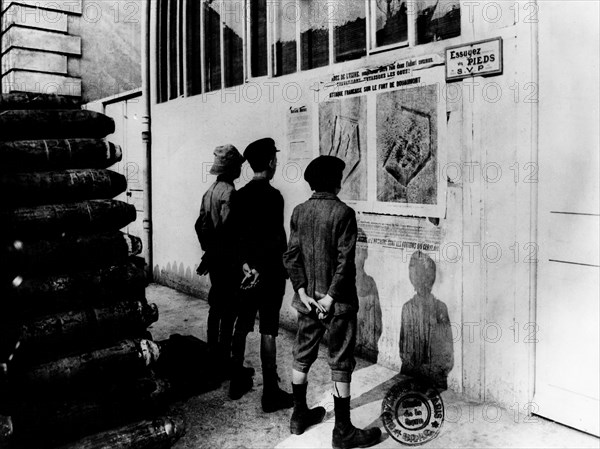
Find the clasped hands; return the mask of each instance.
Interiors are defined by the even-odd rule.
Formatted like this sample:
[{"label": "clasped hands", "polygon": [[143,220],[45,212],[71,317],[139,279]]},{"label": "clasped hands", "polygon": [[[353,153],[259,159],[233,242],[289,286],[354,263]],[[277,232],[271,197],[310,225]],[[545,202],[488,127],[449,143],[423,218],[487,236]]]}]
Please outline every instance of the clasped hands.
[{"label": "clasped hands", "polygon": [[245,262],[242,267],[244,273],[244,277],[241,283],[241,289],[245,290],[253,288],[258,284],[259,280],[259,273],[256,269],[252,268]]},{"label": "clasped hands", "polygon": [[333,311],[333,306],[334,300],[328,293],[324,296],[317,300],[307,295],[305,288],[299,288],[298,293],[299,297],[303,304],[311,311],[316,308],[317,314],[319,319],[323,321],[328,321],[332,317]]}]

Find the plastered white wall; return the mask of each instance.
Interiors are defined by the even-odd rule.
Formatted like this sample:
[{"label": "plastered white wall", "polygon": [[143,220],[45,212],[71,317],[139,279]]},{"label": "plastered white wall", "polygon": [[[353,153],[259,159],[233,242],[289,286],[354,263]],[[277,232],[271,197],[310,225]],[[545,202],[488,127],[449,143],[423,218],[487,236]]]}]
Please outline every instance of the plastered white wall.
[{"label": "plastered white wall", "polygon": [[[530,316],[529,278],[533,264],[524,261],[530,241],[530,195],[536,184],[524,182],[524,177],[532,172],[524,167],[531,159],[532,108],[536,107],[531,75],[531,25],[522,21],[532,12],[519,3],[498,2],[500,19],[491,21],[493,11],[488,8],[484,17],[484,3],[464,9],[461,38],[387,52],[342,64],[272,79],[260,79],[234,89],[170,101],[152,106],[152,154],[154,254],[154,273],[157,280],[180,289],[202,295],[207,291],[207,280],[194,274],[202,254],[193,229],[202,195],[215,178],[208,174],[214,147],[229,142],[241,151],[255,139],[270,135],[285,150],[286,112],[290,106],[306,105],[317,115],[318,109],[311,86],[314,82],[351,69],[387,63],[409,57],[437,53],[443,56],[445,47],[500,36],[504,42],[504,74],[488,78],[479,77],[453,83],[462,94],[454,101],[447,101],[447,161],[463,168],[462,176],[448,183],[447,212],[439,225],[442,229],[442,247],[450,248],[457,244],[463,251],[459,258],[449,253],[437,265],[437,280],[432,293],[447,305],[454,335],[454,367],[449,376],[449,387],[474,399],[498,402],[508,406],[529,402],[532,394],[531,373],[532,346],[524,341]],[[378,289],[382,313],[382,333],[378,343],[378,362],[391,368],[400,369],[398,346],[402,305],[413,296],[413,289],[408,279],[408,258],[399,252],[370,246],[364,272],[373,277]],[[280,167],[272,183],[284,196],[286,231],[292,208],[311,194],[296,166],[288,164],[286,151],[279,153]],[[281,315],[283,324],[294,326],[295,315],[290,306],[292,291],[288,284]],[[296,83],[303,96],[294,103],[287,103],[282,93],[287,83]],[[491,163],[486,179],[477,168]],[[237,187],[241,187],[251,176],[248,168]],[[493,163],[500,167],[501,173],[497,181]],[[498,247],[502,252],[498,261],[494,252]],[[521,15],[515,16],[514,7],[520,8]],[[262,96],[255,102],[257,87]],[[481,254],[484,247],[488,249],[485,259]]]}]

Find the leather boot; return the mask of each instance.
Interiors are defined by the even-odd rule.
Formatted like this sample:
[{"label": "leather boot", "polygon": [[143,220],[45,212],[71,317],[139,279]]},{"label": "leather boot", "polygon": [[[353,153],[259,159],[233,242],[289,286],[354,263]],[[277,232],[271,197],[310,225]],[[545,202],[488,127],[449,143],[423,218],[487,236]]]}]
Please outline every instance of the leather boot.
[{"label": "leather boot", "polygon": [[290,430],[292,434],[299,435],[303,434],[306,429],[323,421],[326,411],[324,407],[316,407],[312,409],[308,409],[306,401],[307,383],[303,384],[292,384],[294,408],[290,422]]},{"label": "leather boot", "polygon": [[366,448],[371,446],[379,442],[381,437],[381,430],[375,427],[363,430],[357,428],[352,425],[350,417],[350,397],[345,398],[341,398],[334,396],[335,414],[335,426],[333,430],[332,441],[332,448],[337,449]]},{"label": "leather boot", "polygon": [[279,380],[277,375],[276,368],[272,368],[268,369],[263,366],[263,393],[261,401],[263,412],[267,413],[271,413],[279,410],[291,408],[293,405],[292,395],[280,389],[278,384]]},{"label": "leather boot", "polygon": [[234,400],[238,400],[245,394],[251,390],[253,386],[253,378],[254,370],[251,368],[240,367],[242,368],[235,369],[232,373],[228,394],[230,399]]},{"label": "leather boot", "polygon": [[227,369],[228,376],[227,379],[233,379],[236,375],[250,377],[254,376],[255,372],[254,368],[250,367],[247,367],[243,365],[244,360],[243,357],[238,357],[234,354],[228,362]]},{"label": "leather boot", "polygon": [[241,331],[236,327],[232,340],[231,349],[231,363],[230,365],[231,379],[237,371],[240,375],[253,376],[255,373],[254,368],[244,366],[245,349],[247,332]]}]

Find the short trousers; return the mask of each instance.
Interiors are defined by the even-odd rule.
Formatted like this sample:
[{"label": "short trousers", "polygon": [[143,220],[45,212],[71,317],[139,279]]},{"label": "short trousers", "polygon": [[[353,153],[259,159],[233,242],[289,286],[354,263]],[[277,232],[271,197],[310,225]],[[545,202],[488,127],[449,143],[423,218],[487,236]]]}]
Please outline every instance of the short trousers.
[{"label": "short trousers", "polygon": [[319,346],[326,330],[329,330],[328,353],[328,363],[331,369],[332,381],[349,383],[356,364],[354,356],[357,328],[357,313],[353,311],[333,316],[330,322],[326,324],[319,320],[315,312],[305,313],[298,311],[298,329],[293,349],[294,362],[293,367],[296,371],[307,373],[318,356]]},{"label": "short trousers", "polygon": [[264,335],[277,336],[279,329],[280,312],[282,305],[285,288],[285,278],[281,277],[265,278],[254,288],[246,290],[240,290],[240,301],[238,317],[238,321],[236,325],[236,332],[248,333],[253,332],[255,320],[258,312],[259,318],[259,332]]}]

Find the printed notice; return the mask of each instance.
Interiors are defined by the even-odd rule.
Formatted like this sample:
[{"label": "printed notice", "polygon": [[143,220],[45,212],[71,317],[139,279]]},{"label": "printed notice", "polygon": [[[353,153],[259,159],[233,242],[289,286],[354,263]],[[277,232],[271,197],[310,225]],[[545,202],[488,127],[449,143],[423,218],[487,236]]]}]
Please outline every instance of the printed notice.
[{"label": "printed notice", "polygon": [[319,94],[320,101],[325,101],[336,98],[349,97],[375,92],[373,93],[418,85],[424,81],[419,74],[422,70],[443,64],[443,58],[439,55],[433,54],[419,57],[400,60],[386,65],[374,67],[367,67],[357,70],[336,74],[322,82],[322,90]]},{"label": "printed notice", "polygon": [[358,223],[359,231],[358,240],[359,244],[374,245],[381,248],[406,251],[409,253],[419,250],[426,252],[434,253],[439,251],[442,238],[442,232],[441,228],[430,223],[427,219],[421,218],[412,218],[370,214],[366,215],[360,214],[358,217]]},{"label": "printed notice", "polygon": [[289,155],[288,160],[295,161],[310,160],[312,157],[312,150],[309,144],[310,140],[311,118],[306,106],[290,107],[287,119],[287,137],[289,148]]}]

